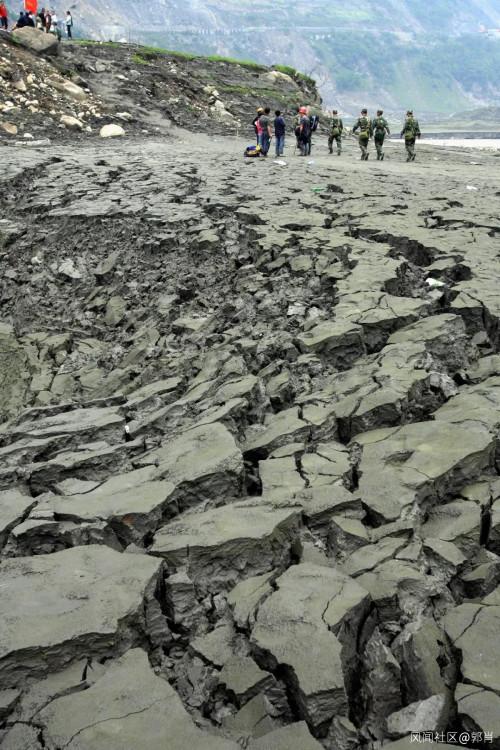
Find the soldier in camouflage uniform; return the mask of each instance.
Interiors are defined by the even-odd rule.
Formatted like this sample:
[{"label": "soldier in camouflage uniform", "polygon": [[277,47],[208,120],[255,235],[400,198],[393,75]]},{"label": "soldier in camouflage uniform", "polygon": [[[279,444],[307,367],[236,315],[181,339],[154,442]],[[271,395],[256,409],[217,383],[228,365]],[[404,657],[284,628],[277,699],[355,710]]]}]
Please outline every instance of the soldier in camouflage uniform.
[{"label": "soldier in camouflage uniform", "polygon": [[330,126],[330,133],[328,139],[329,154],[333,154],[333,142],[336,141],[337,151],[337,155],[341,156],[342,148],[342,141],[343,123],[342,119],[338,115],[338,111],[333,109],[332,114],[332,118]]},{"label": "soldier in camouflage uniform", "polygon": [[361,114],[353,129],[352,133],[356,133],[359,129],[359,134],[358,138],[361,151],[361,160],[369,160],[368,146],[369,140],[373,133],[371,123],[368,117],[367,109],[362,109]]},{"label": "soldier in camouflage uniform", "polygon": [[385,135],[391,135],[387,121],[383,116],[383,110],[377,110],[377,116],[372,121],[372,127],[377,154],[377,160],[383,160],[384,158],[383,144],[384,144]]},{"label": "soldier in camouflage uniform", "polygon": [[418,121],[413,117],[413,111],[408,110],[406,114],[406,119],[402,130],[400,136],[405,138],[405,145],[407,153],[407,162],[415,160],[415,144],[417,136],[420,140],[421,134]]}]

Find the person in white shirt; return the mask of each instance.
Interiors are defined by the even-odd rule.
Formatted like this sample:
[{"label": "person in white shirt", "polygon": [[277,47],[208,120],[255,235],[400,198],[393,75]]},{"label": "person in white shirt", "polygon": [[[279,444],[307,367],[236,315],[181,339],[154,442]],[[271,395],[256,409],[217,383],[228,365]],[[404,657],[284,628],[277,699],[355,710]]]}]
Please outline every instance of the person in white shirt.
[{"label": "person in white shirt", "polygon": [[72,31],[73,23],[72,16],[69,10],[66,13],[66,20],[65,18],[67,34],[68,39],[72,39]]}]

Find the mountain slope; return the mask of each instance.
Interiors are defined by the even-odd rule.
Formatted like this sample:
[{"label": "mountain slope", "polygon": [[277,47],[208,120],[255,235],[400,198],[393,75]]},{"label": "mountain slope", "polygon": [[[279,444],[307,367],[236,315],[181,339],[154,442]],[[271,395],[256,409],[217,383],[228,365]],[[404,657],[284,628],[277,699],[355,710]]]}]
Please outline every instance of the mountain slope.
[{"label": "mountain slope", "polygon": [[84,34],[95,38],[132,40],[173,49],[184,49],[193,53],[229,55],[252,59],[267,64],[282,63],[291,65],[317,79],[326,102],[353,111],[363,102],[372,107],[378,104],[395,111],[411,104],[424,113],[441,112],[500,102],[500,86],[497,81],[500,64],[500,39],[486,30],[500,28],[500,0],[437,0],[425,5],[419,0],[389,0],[382,4],[373,0],[362,0],[354,5],[346,0],[333,3],[329,0],[276,0],[271,4],[262,0],[170,0],[134,2],[110,0],[105,10],[97,0],[78,0],[74,12],[77,27]]}]

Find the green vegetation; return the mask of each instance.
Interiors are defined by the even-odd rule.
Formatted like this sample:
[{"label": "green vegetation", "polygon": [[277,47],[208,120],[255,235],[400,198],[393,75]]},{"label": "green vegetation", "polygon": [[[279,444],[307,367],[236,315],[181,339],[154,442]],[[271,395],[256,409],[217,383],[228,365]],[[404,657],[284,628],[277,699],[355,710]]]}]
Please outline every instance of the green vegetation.
[{"label": "green vegetation", "polygon": [[[128,45],[138,50],[132,55],[132,61],[138,64],[148,64],[148,60],[154,59],[156,57],[167,56],[185,60],[205,59],[211,62],[218,62],[239,65],[243,67],[258,71],[264,71],[268,67],[254,61],[222,56],[214,54],[210,55],[200,55],[189,52],[168,49],[151,45]],[[126,46],[126,44],[120,42],[88,40],[79,39],[74,41],[78,44],[85,45],[94,45],[117,48]]]},{"label": "green vegetation", "polygon": [[317,85],[314,79],[298,71],[293,67],[285,65],[277,64],[272,66],[274,70],[288,75],[292,78],[297,81],[301,81],[309,87],[313,88]]},{"label": "green vegetation", "polygon": [[338,31],[321,39],[309,39],[310,43],[320,59],[332,72],[335,91],[341,95],[369,95],[378,90],[389,92],[391,97],[405,106],[412,105],[421,111],[434,112],[454,111],[465,108],[468,103],[465,91],[498,90],[498,72],[500,65],[500,42],[479,34],[463,35],[451,38],[435,34],[426,34],[424,40],[417,36],[408,42],[391,33],[347,32]]},{"label": "green vegetation", "polygon": [[139,49],[143,53],[150,58],[165,56],[173,57],[184,60],[192,60],[197,58],[197,55],[187,52],[178,51],[174,50],[170,50],[152,46],[143,46],[141,45]]},{"label": "green vegetation", "polygon": [[136,53],[132,55],[131,60],[134,63],[140,65],[150,65],[150,62],[140,55]]},{"label": "green vegetation", "polygon": [[266,66],[249,60],[242,60],[234,58],[217,55],[213,54],[215,55],[199,56],[212,62],[218,62],[241,65],[240,66],[260,71],[266,70]]},{"label": "green vegetation", "polygon": [[88,39],[74,39],[73,42],[74,43],[86,46],[103,46],[113,48],[119,48],[123,47],[123,43],[119,42],[109,41],[103,41]]},{"label": "green vegetation", "polygon": [[277,71],[290,76],[291,78],[295,78],[298,74],[298,72],[294,67],[278,64],[280,65],[274,65],[273,68]]}]

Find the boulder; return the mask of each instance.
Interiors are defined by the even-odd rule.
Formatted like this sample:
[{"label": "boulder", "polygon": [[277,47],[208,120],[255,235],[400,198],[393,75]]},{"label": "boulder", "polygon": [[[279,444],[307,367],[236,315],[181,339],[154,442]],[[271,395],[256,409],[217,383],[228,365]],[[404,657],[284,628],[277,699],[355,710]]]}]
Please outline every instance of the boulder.
[{"label": "boulder", "polygon": [[59,50],[59,43],[55,35],[51,34],[47,34],[37,29],[30,27],[23,27],[12,32],[13,39],[20,44],[35,53],[54,56],[58,54]]},{"label": "boulder", "polygon": [[5,132],[10,135],[14,136],[18,134],[18,126],[13,123],[5,121],[6,122],[0,122],[0,128]]},{"label": "boulder", "polygon": [[100,130],[100,137],[105,138],[121,137],[125,135],[125,131],[120,125],[112,124],[108,124],[103,126]]},{"label": "boulder", "polygon": [[70,130],[81,131],[83,130],[85,126],[83,122],[77,118],[69,115],[62,115],[60,121],[66,128]]}]

